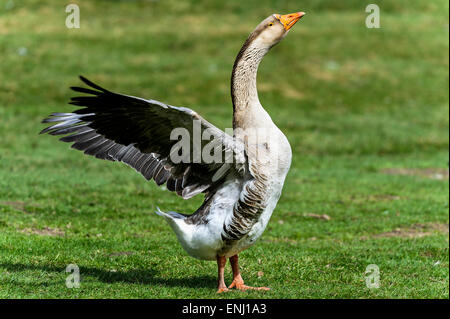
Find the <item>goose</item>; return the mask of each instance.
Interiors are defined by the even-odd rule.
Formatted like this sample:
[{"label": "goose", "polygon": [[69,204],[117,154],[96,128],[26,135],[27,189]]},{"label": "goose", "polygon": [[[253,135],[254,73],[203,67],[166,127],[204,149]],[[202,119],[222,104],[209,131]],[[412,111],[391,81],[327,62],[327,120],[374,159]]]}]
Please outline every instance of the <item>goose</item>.
[{"label": "goose", "polygon": [[[189,255],[198,259],[216,261],[218,269],[218,293],[228,291],[232,288],[242,289],[270,290],[266,287],[253,287],[245,285],[239,269],[238,254],[253,245],[262,234],[280,197],[285,179],[291,164],[292,152],[287,138],[274,123],[259,101],[257,89],[257,73],[260,62],[270,49],[280,42],[305,13],[299,12],[285,15],[273,14],[261,22],[246,40],[234,63],[231,80],[231,90],[233,109],[233,132],[228,134],[211,124],[190,108],[172,106],[161,102],[112,92],[80,76],[81,81],[89,87],[70,87],[83,95],[71,98],[69,104],[81,107],[71,113],[52,113],[42,121],[50,125],[40,132],[61,136],[60,141],[71,143],[73,148],[100,159],[126,163],[149,180],[154,180],[158,186],[165,184],[166,189],[186,199],[204,193],[204,203],[192,214],[161,211],[158,207],[156,213],[166,220],[175,233],[180,244]],[[232,283],[227,287],[224,278],[224,270],[228,259],[231,265],[233,276]],[[184,134],[173,136],[173,132],[178,131]],[[207,156],[197,156],[215,154],[213,159]]]}]

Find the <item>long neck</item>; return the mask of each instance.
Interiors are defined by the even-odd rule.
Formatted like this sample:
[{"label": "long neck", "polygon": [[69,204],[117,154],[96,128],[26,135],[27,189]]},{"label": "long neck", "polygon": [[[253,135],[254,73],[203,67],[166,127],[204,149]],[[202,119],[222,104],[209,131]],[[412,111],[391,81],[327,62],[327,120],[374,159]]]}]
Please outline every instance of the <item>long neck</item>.
[{"label": "long neck", "polygon": [[236,59],[233,69],[231,84],[231,91],[233,104],[234,118],[234,127],[240,119],[247,113],[248,114],[252,109],[260,107],[260,105],[257,90],[257,73],[260,62],[268,51],[268,48],[260,47],[250,37],[243,46]]}]

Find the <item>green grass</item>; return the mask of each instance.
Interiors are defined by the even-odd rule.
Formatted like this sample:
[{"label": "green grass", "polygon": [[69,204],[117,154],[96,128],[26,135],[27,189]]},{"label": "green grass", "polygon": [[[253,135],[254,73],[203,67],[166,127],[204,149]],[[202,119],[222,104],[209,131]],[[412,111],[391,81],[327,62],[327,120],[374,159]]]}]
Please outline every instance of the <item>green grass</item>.
[{"label": "green grass", "polygon": [[[449,41],[448,36],[449,10],[448,1],[376,1],[381,9],[381,29],[365,28],[365,6],[374,1],[288,1],[262,0],[236,1],[75,1],[81,8],[81,29],[70,30],[65,27],[65,3],[37,0],[0,2],[0,298],[403,298],[449,298],[449,181],[434,172],[448,172],[449,150]],[[164,219],[154,214],[155,206],[185,213],[194,212],[203,198],[185,201],[145,180],[123,164],[99,161],[72,150],[52,137],[36,135],[43,127],[40,120],[52,111],[72,111],[66,104],[72,94],[67,86],[80,84],[76,77],[80,73],[112,90],[193,108],[221,128],[230,127],[232,111],[229,95],[229,79],[234,58],[248,33],[267,15],[275,12],[286,13],[301,10],[308,12],[286,39],[264,59],[259,74],[260,97],[264,106],[287,136],[293,148],[293,162],[282,196],[266,231],[256,245],[240,254],[243,275],[248,284],[270,286],[270,292],[236,292],[216,296],[216,264],[187,257]],[[370,263],[380,266],[382,287],[369,290],[365,284],[365,269]],[[82,279],[80,289],[65,288],[66,266],[73,263],[79,265]],[[329,215],[330,220],[314,218],[310,214]],[[227,283],[232,276],[227,268]]]}]

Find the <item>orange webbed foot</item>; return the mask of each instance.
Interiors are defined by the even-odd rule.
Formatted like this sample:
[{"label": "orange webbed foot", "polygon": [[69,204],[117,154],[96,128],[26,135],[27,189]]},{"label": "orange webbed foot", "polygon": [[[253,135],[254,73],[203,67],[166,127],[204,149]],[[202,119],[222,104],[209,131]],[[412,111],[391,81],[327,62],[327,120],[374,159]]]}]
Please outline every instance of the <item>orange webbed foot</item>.
[{"label": "orange webbed foot", "polygon": [[245,285],[243,280],[241,279],[235,279],[228,288],[230,289],[235,288],[241,291],[252,290],[258,290],[267,291],[271,289],[267,287],[254,287]]},{"label": "orange webbed foot", "polygon": [[221,293],[230,291],[229,290],[226,286],[224,287],[219,287],[217,291],[218,294]]}]

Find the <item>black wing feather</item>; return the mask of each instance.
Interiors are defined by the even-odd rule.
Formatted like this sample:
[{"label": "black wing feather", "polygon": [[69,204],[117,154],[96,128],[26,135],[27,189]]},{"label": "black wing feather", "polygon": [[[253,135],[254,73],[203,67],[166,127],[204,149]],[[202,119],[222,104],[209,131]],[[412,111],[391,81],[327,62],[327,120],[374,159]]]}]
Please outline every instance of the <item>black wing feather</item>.
[{"label": "black wing feather", "polygon": [[183,163],[175,164],[171,162],[169,157],[172,147],[177,141],[170,140],[170,133],[173,128],[183,127],[192,132],[193,128],[193,120],[201,121],[202,129],[213,129],[219,137],[229,144],[232,138],[221,131],[200,117],[193,110],[166,105],[158,101],[139,98],[111,92],[90,81],[81,75],[81,80],[91,88],[71,87],[73,91],[89,95],[72,97],[69,104],[82,107],[71,113],[53,113],[42,123],[56,123],[42,130],[41,133],[48,133],[52,135],[66,135],[59,139],[64,142],[73,143],[72,147],[97,158],[107,160],[124,162],[139,172],[148,180],[153,179],[158,186],[167,183],[167,188],[185,198],[189,198],[201,192],[207,192],[209,188],[220,181],[212,181],[212,176],[221,167],[221,163]]}]

